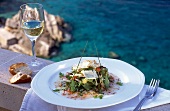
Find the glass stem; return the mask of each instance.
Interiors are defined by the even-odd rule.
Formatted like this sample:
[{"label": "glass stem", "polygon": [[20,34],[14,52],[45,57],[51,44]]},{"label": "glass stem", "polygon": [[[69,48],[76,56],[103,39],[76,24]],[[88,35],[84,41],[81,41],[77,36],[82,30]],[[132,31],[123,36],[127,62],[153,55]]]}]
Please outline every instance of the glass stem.
[{"label": "glass stem", "polygon": [[35,48],[35,44],[36,40],[31,40],[32,46],[32,62],[35,63],[36,61],[36,57]]}]

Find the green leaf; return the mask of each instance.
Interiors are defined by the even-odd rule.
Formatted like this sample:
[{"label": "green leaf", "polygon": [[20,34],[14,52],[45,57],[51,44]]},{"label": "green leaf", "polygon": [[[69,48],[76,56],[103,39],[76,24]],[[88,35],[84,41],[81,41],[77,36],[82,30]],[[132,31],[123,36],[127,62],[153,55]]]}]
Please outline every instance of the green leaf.
[{"label": "green leaf", "polygon": [[116,84],[120,85],[121,87],[123,84],[123,82],[122,84],[119,80]]},{"label": "green leaf", "polygon": [[78,73],[77,70],[73,70],[72,73],[74,74]]},{"label": "green leaf", "polygon": [[96,98],[102,99],[103,98],[103,94],[101,94],[93,96],[96,100]]},{"label": "green leaf", "polygon": [[86,90],[90,90],[92,88],[90,84],[89,83],[85,83],[83,86]]},{"label": "green leaf", "polygon": [[59,75],[60,78],[64,77],[64,74],[60,72]]},{"label": "green leaf", "polygon": [[103,95],[101,94],[98,96],[101,100],[103,97]]},{"label": "green leaf", "polygon": [[70,89],[73,93],[74,92],[76,91],[76,85],[74,80],[71,80]]},{"label": "green leaf", "polygon": [[106,89],[110,88],[109,87],[109,81],[108,74],[106,74],[104,82]]},{"label": "green leaf", "polygon": [[78,83],[78,87],[80,87],[84,84],[81,82],[80,82]]},{"label": "green leaf", "polygon": [[52,91],[57,92],[61,91],[59,90],[61,89],[55,89]]},{"label": "green leaf", "polygon": [[66,75],[66,77],[69,81],[72,77],[70,75]]},{"label": "green leaf", "polygon": [[102,67],[100,72],[102,76],[105,76],[108,70],[106,69],[108,68]]},{"label": "green leaf", "polygon": [[97,98],[99,97],[96,95],[92,97]]}]

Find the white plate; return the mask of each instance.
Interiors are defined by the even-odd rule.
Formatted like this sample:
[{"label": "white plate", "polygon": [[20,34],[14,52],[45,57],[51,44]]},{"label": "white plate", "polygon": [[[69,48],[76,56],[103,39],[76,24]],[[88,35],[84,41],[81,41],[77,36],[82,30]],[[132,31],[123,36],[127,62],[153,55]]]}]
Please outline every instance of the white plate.
[{"label": "white plate", "polygon": [[[79,62],[80,58],[75,58],[73,59],[65,60],[60,62],[54,63],[45,67],[36,74],[31,83],[31,87],[36,94],[42,99],[47,102],[55,105],[59,105],[67,107],[77,108],[84,109],[89,109],[100,108],[118,104],[124,102],[133,98],[138,95],[141,91],[144,85],[145,79],[144,74],[136,68],[129,64],[125,62],[118,60],[106,58],[100,58],[100,61],[103,66],[107,67],[109,71],[119,77],[123,83],[123,86],[120,87],[120,91],[119,89],[116,94],[104,96],[103,99],[96,99],[92,98],[83,100],[75,100],[67,98],[57,93],[55,93],[50,89],[55,89],[54,84],[54,82],[58,79],[60,71],[61,72],[63,73],[71,71],[71,67]],[[82,60],[96,60],[98,63],[98,58],[94,57],[83,57]]]}]

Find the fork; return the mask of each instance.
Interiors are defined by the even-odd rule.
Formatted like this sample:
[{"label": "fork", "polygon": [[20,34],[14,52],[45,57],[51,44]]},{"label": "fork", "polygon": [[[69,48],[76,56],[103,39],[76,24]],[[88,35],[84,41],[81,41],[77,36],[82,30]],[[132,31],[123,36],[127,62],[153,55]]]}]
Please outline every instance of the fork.
[{"label": "fork", "polygon": [[133,111],[140,111],[141,108],[144,103],[147,99],[152,99],[155,95],[159,86],[159,84],[160,80],[158,79],[159,80],[152,79],[149,86],[148,87],[144,97],[136,107]]}]

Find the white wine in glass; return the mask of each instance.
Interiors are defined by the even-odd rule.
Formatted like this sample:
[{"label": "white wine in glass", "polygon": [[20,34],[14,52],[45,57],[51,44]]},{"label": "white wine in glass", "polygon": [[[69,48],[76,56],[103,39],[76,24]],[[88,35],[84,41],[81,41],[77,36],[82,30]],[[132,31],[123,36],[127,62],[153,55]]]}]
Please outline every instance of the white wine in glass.
[{"label": "white wine in glass", "polygon": [[32,62],[28,65],[33,69],[38,71],[39,70],[44,66],[42,62],[38,61],[37,61],[36,57],[35,48],[35,43],[37,39],[41,34],[43,32],[44,26],[44,14],[43,5],[42,5],[38,3],[26,3],[28,4],[24,4],[20,6],[20,23],[21,27],[23,30],[25,34],[30,40],[32,44],[32,56],[33,54]]},{"label": "white wine in glass", "polygon": [[43,21],[31,20],[32,21],[24,22],[22,28],[24,31],[24,32],[29,39],[32,40],[36,40],[40,35],[43,31],[44,27],[44,22]]}]

